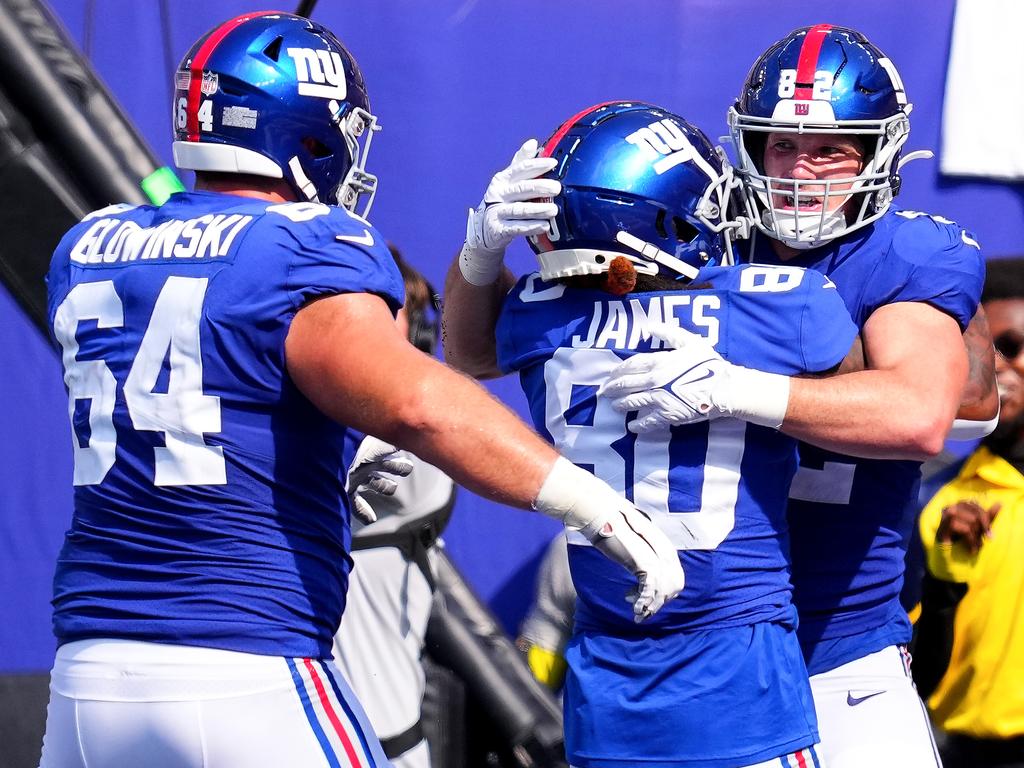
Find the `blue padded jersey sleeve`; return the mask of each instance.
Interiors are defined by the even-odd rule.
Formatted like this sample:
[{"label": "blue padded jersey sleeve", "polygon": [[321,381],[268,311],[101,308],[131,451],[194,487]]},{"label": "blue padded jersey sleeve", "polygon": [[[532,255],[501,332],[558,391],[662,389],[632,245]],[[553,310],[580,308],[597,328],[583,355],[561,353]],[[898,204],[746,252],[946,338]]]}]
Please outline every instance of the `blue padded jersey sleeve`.
[{"label": "blue padded jersey sleeve", "polygon": [[721,289],[727,286],[729,290],[720,292],[733,308],[728,331],[718,346],[719,352],[731,362],[769,372],[787,375],[825,372],[841,362],[849,351],[857,331],[843,300],[830,280],[817,271],[797,267],[747,264],[739,267],[706,269],[698,277]]},{"label": "blue padded jersey sleeve", "polygon": [[858,331],[834,283],[822,274],[814,270],[806,270],[805,281],[805,301],[800,323],[800,339],[799,348],[803,354],[803,366],[808,373],[820,373],[828,371],[840,364],[849,351]]},{"label": "blue padded jersey sleeve", "polygon": [[[287,287],[296,309],[311,300],[320,296],[344,293],[373,293],[384,299],[394,314],[404,304],[404,285],[399,271],[381,235],[369,224],[339,208],[329,208],[327,215],[317,216],[309,220],[278,228],[291,256]],[[277,206],[269,206],[266,213],[273,215]],[[311,204],[289,204],[293,206]]]},{"label": "blue padded jersey sleeve", "polygon": [[972,234],[949,220],[909,211],[896,211],[891,220],[893,229],[890,248],[883,261],[886,269],[906,273],[906,279],[898,282],[875,280],[869,284],[876,292],[864,298],[874,308],[896,302],[912,301],[927,303],[950,315],[965,329],[977,310],[985,277],[984,259],[980,246]]},{"label": "blue padded jersey sleeve", "polygon": [[548,354],[560,345],[564,335],[585,334],[593,301],[590,292],[568,291],[561,283],[542,280],[537,272],[521,276],[506,296],[495,327],[496,357],[499,369],[505,374],[520,370]]}]

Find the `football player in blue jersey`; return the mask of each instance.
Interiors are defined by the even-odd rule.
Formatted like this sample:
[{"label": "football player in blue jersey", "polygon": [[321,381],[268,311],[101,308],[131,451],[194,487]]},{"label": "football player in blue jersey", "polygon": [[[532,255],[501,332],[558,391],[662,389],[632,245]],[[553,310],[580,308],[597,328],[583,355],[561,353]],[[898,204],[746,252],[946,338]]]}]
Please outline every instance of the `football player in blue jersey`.
[{"label": "football player in blue jersey", "polygon": [[380,234],[364,219],[377,182],[365,169],[367,144],[376,126],[357,64],[331,31],[302,17],[263,11],[221,23],[191,47],[175,75],[175,158],[179,166],[195,170],[197,192],[174,194],[162,207],[116,205],[91,214],[67,233],[55,251],[48,277],[50,320],[62,352],[74,454],[74,515],[55,571],[54,626],[58,642],[41,766],[384,766],[388,763],[362,712],[330,658],[331,640],[344,608],[350,534],[344,479],[353,428],[413,451],[481,494],[558,518],[633,571],[630,617],[644,620],[682,588],[683,575],[674,547],[657,527],[609,486],[564,459],[480,387],[411,346],[393,321],[403,298],[402,278]]},{"label": "football player in blue jersey", "polygon": [[[790,599],[785,516],[786,491],[796,466],[796,442],[772,429],[732,419],[634,436],[598,390],[612,369],[635,353],[658,348],[680,328],[698,331],[735,363],[769,360],[775,373],[806,374],[833,370],[847,355],[857,332],[832,284],[819,273],[781,266],[723,267],[736,223],[726,214],[735,179],[703,133],[677,115],[642,103],[610,102],[585,110],[564,123],[533,158],[530,144],[492,182],[489,195],[553,194],[553,201],[496,203],[496,216],[510,222],[518,213],[555,214],[544,226],[516,223],[505,231],[539,226],[534,242],[541,271],[520,278],[506,297],[495,327],[495,371],[519,374],[536,428],[569,458],[592,471],[650,513],[677,548],[687,577],[687,591],[638,631],[614,599],[623,582],[579,535],[569,534],[569,562],[578,597],[564,693],[567,756],[572,765],[593,768],[641,764],[683,766],[817,765],[815,720]],[[459,316],[478,274],[471,241],[449,279],[467,289],[448,294],[449,341],[464,349],[475,344]],[[541,168],[552,168],[544,179],[528,178]],[[486,204],[470,216],[488,215]]]},{"label": "football player in blue jersey", "polygon": [[[911,108],[894,63],[857,31],[823,24],[797,30],[769,48],[754,64],[729,118],[750,218],[760,234],[748,243],[749,262],[796,265],[820,270],[834,281],[859,329],[868,369],[830,380],[784,379],[753,391],[745,385],[747,373],[729,365],[698,337],[682,341],[682,349],[626,362],[606,389],[621,410],[641,409],[632,427],[637,431],[721,416],[755,418],[782,413],[781,430],[801,439],[800,466],[790,490],[794,599],[800,615],[799,635],[810,672],[826,761],[833,768],[867,765],[937,765],[928,721],[908,674],[910,625],[899,601],[905,551],[914,517],[921,459],[939,452],[952,427],[960,437],[979,436],[992,428],[997,407],[990,342],[983,316],[976,315],[985,270],[980,248],[973,235],[947,219],[892,206],[901,184],[900,167],[919,153],[900,156],[909,132]],[[677,378],[697,364],[703,377]]]}]

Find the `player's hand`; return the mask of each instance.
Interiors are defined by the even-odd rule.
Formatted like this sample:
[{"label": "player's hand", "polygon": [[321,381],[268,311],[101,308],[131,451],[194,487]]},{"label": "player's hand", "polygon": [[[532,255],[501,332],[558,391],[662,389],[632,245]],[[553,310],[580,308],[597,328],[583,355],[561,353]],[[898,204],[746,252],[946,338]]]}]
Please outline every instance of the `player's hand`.
[{"label": "player's hand", "polygon": [[610,399],[613,407],[621,412],[638,411],[638,415],[627,425],[631,432],[644,432],[708,420],[726,413],[721,406],[720,390],[726,382],[730,366],[703,337],[682,329],[653,323],[649,328],[653,336],[667,343],[669,350],[637,354],[617,366],[599,390],[599,394]]},{"label": "player's hand", "polygon": [[412,462],[403,456],[396,447],[371,436],[366,436],[359,446],[349,470],[346,486],[352,512],[360,521],[367,525],[376,521],[377,517],[370,503],[364,498],[364,494],[371,491],[389,497],[394,494],[398,486],[396,481],[387,475],[400,478],[408,476],[414,468]]},{"label": "player's hand", "polygon": [[549,232],[549,220],[557,216],[557,206],[549,199],[561,192],[561,184],[556,180],[538,178],[554,168],[557,163],[556,158],[540,158],[536,156],[539,148],[536,140],[530,139],[515,153],[510,165],[493,176],[478,207],[469,211],[465,244],[459,258],[460,270],[467,281],[475,285],[488,285],[494,282],[500,273],[505,249],[516,237],[536,235]]},{"label": "player's hand", "polygon": [[621,564],[637,577],[637,587],[626,595],[625,599],[633,605],[634,621],[638,623],[650,618],[683,589],[685,578],[676,549],[661,530],[643,513],[623,498],[616,508],[596,517],[590,524],[580,529],[584,536],[607,557]]},{"label": "player's hand", "polygon": [[991,526],[1002,506],[997,503],[988,508],[983,507],[973,500],[962,500],[943,509],[939,526],[936,533],[936,541],[946,543],[962,543],[972,555],[979,551],[984,540],[991,537]]},{"label": "player's hand", "polygon": [[626,567],[637,579],[637,586],[625,598],[633,604],[634,618],[638,623],[652,616],[683,589],[685,579],[676,549],[662,531],[648,518],[603,481],[560,456],[551,468],[533,504],[535,509],[563,523],[567,528],[579,531],[604,555]]},{"label": "player's hand", "polygon": [[754,370],[731,364],[722,358],[707,339],[690,331],[664,324],[651,324],[648,329],[653,336],[666,343],[668,350],[637,354],[617,366],[597,394],[610,398],[613,407],[622,412],[638,411],[637,416],[627,424],[629,431],[639,433],[698,422],[722,416],[729,416],[776,428],[782,424],[789,402],[789,377]]}]

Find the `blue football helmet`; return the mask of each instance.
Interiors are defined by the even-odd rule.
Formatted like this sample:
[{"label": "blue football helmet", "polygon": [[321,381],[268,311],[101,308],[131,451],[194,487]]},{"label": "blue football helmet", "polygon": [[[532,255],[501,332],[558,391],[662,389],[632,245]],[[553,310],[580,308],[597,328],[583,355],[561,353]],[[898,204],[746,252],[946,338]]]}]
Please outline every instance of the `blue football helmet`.
[{"label": "blue football helmet", "polygon": [[609,102],[589,108],[569,119],[547,140],[539,155],[558,158],[559,163],[547,176],[561,181],[563,191],[554,199],[560,211],[550,224],[550,234],[530,238],[544,279],[608,272],[612,259],[621,255],[630,260],[638,274],[693,278],[699,268],[707,263],[732,264],[731,240],[735,230],[746,231],[746,222],[729,220],[730,198],[738,184],[723,154],[694,125],[664,109],[640,102]]},{"label": "blue football helmet", "polygon": [[241,15],[214,28],[192,46],[175,72],[173,159],[179,167],[198,171],[250,174],[286,180],[302,200],[337,204],[363,216],[368,215],[378,180],[364,169],[373,132],[379,129],[371,112],[363,78],[355,59],[329,29],[305,18],[276,11]]},{"label": "blue football helmet", "polygon": [[[770,47],[752,66],[739,97],[727,116],[738,159],[737,172],[742,182],[748,215],[762,231],[794,248],[811,248],[867,225],[885,213],[900,188],[899,168],[910,160],[932,154],[919,151],[900,159],[901,149],[909,136],[911,111],[900,76],[892,62],[858,31],[824,24],[798,29]],[[803,134],[843,134],[857,137],[864,150],[864,166],[855,178],[829,181],[807,181],[770,177],[764,172],[763,159],[768,132]],[[820,211],[800,212],[802,205],[813,198],[821,202]],[[828,213],[826,203],[830,198],[853,202]],[[783,208],[773,205],[773,195],[792,197],[792,205]]]}]

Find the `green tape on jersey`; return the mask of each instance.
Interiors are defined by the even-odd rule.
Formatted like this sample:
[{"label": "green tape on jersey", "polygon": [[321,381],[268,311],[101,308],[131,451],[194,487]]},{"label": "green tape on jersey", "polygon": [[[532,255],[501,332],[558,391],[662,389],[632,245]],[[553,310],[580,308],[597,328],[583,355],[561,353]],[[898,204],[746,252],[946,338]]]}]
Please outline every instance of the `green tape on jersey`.
[{"label": "green tape on jersey", "polygon": [[173,193],[185,191],[185,187],[173,171],[168,166],[163,166],[152,173],[140,182],[140,186],[152,203],[156,205],[162,205]]}]

